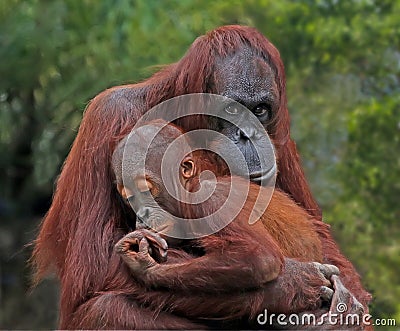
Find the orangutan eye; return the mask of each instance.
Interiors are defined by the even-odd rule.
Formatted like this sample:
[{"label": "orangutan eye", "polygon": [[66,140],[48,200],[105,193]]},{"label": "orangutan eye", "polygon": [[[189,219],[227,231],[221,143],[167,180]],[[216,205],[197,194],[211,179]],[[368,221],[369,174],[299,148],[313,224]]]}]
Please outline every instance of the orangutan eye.
[{"label": "orangutan eye", "polygon": [[271,106],[270,106],[266,104],[260,104],[253,109],[253,113],[258,117],[268,117],[268,119],[270,119],[272,115],[272,111]]},{"label": "orangutan eye", "polygon": [[228,105],[225,109],[226,112],[230,114],[235,115],[239,113],[239,110],[237,106],[233,104],[229,104],[231,105]]},{"label": "orangutan eye", "polygon": [[139,178],[141,179],[137,179],[135,183],[138,191],[142,193],[145,192],[149,191],[151,188],[148,184],[149,182],[144,178]]},{"label": "orangutan eye", "polygon": [[135,183],[136,183],[137,190],[142,194],[150,194],[154,197],[158,195],[159,194],[159,190],[157,185],[154,182],[147,178],[139,178],[141,179],[137,179]]}]

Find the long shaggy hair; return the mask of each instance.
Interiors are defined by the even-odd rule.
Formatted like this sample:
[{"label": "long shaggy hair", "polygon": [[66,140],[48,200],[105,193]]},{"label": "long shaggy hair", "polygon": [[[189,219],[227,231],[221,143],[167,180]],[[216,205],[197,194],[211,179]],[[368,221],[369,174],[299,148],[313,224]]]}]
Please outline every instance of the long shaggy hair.
[{"label": "long shaggy hair", "polygon": [[[286,99],[284,67],[277,49],[261,34],[253,28],[241,26],[222,26],[196,39],[181,60],[164,68],[145,81],[135,84],[113,87],[98,94],[87,106],[76,138],[59,177],[51,206],[41,225],[40,232],[35,242],[32,260],[35,271],[35,280],[39,281],[47,272],[55,271],[61,283],[60,328],[71,327],[72,316],[79,306],[100,293],[113,291],[130,294],[135,286],[127,270],[112,250],[116,241],[129,231],[128,218],[132,216],[120,199],[116,190],[110,164],[113,151],[118,141],[130,131],[137,121],[147,110],[165,100],[184,94],[202,92],[213,93],[213,69],[216,61],[247,47],[267,61],[276,73],[276,81],[279,91],[279,107],[268,130],[276,147],[279,171],[276,185],[314,216],[321,219],[321,214],[317,204],[313,198],[301,167],[295,143],[290,138],[290,125]],[[326,262],[331,262],[341,267],[345,283],[364,304],[370,297],[362,288],[358,275],[350,263],[342,257],[333,240],[328,240],[324,250]],[[320,233],[325,240],[326,233]]]}]

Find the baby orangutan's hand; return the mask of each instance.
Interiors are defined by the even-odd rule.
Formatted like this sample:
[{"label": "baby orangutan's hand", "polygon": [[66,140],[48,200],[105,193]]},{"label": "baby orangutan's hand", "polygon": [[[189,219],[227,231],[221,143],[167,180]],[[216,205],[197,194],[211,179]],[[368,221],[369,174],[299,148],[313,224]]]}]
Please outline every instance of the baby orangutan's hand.
[{"label": "baby orangutan's hand", "polygon": [[115,251],[120,254],[125,263],[128,265],[132,273],[139,276],[149,268],[157,264],[158,263],[166,261],[168,245],[166,241],[158,234],[146,229],[140,229],[129,233],[120,240],[119,240],[115,246]]}]

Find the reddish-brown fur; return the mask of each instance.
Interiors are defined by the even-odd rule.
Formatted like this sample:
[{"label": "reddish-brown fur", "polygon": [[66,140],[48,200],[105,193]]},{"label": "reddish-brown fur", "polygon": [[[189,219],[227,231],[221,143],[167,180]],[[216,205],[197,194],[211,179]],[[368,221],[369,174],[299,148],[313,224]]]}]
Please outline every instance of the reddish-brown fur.
[{"label": "reddish-brown fur", "polygon": [[[311,216],[292,199],[280,189],[275,189],[272,194],[271,199],[265,213],[261,216],[260,220],[264,225],[268,232],[277,243],[282,252],[283,256],[303,261],[323,262],[322,246],[321,241],[316,231],[318,227],[321,227],[321,223],[315,222],[316,218]],[[239,177],[231,177],[225,163],[220,158],[211,152],[203,150],[197,150],[191,154],[198,173],[207,170],[211,171],[222,181],[226,175],[230,180],[241,181]],[[244,205],[243,209],[251,210],[253,197],[259,194],[263,195],[268,194],[266,190],[250,182],[249,201]],[[232,206],[235,206],[238,202],[232,201]],[[169,131],[172,137],[173,126]],[[322,223],[324,228],[328,227]],[[245,222],[240,219],[240,223]],[[178,133],[175,129],[175,135]],[[227,191],[224,195],[228,195]]]},{"label": "reddish-brown fur", "polygon": [[[276,69],[276,81],[280,94],[279,107],[273,122],[267,129],[274,141],[279,161],[278,187],[288,194],[311,214],[321,218],[321,214],[309,188],[300,164],[295,144],[290,138],[289,116],[286,105],[285,78],[283,64],[275,47],[255,29],[237,26],[227,26],[219,28],[196,40],[186,54],[180,61],[165,68],[142,83],[115,87],[102,92],[91,101],[86,110],[77,136],[59,177],[52,204],[41,226],[40,232],[36,240],[32,260],[37,281],[53,270],[60,280],[60,328],[97,328],[101,327],[128,328],[166,328],[187,327],[188,322],[162,313],[153,321],[149,317],[152,313],[131,301],[128,294],[137,292],[137,288],[127,269],[113,250],[114,244],[129,231],[127,217],[128,210],[122,206],[113,183],[113,177],[110,166],[112,152],[120,138],[128,133],[143,113],[155,105],[174,96],[198,92],[214,92],[209,84],[212,79],[214,62],[228,54],[240,51],[243,45],[247,45],[264,56]],[[367,304],[371,297],[362,287],[357,273],[349,261],[343,257],[324,224],[318,231],[323,244],[324,262],[339,266],[345,284],[363,304]]]},{"label": "reddish-brown fur", "polygon": [[[185,296],[184,291],[190,291],[192,301],[196,300],[196,292],[213,293],[225,293],[233,290],[244,292],[258,288],[263,294],[263,303],[270,307],[274,306],[286,312],[299,312],[305,309],[316,309],[320,303],[320,286],[330,282],[322,278],[316,269],[306,268],[309,273],[298,272],[310,283],[299,287],[291,287],[285,296],[280,296],[285,303],[290,299],[291,305],[285,307],[261,288],[267,283],[277,278],[292,279],[292,275],[281,271],[284,263],[283,257],[294,258],[298,261],[322,262],[322,246],[313,224],[313,218],[285,194],[276,189],[273,193],[270,205],[255,224],[249,225],[250,214],[255,206],[257,196],[268,194],[267,189],[240,177],[231,177],[227,172],[227,167],[214,154],[207,151],[198,150],[188,155],[186,161],[194,165],[188,172],[181,166],[179,173],[167,174],[176,183],[172,186],[178,188],[180,183],[185,183],[186,190],[177,190],[176,195],[184,197],[187,191],[196,193],[200,186],[200,173],[205,170],[213,172],[217,177],[217,186],[211,197],[201,204],[182,203],[172,198],[168,193],[161,179],[161,161],[171,143],[183,134],[180,128],[162,121],[156,121],[147,124],[147,131],[131,133],[128,144],[135,147],[135,151],[147,156],[146,177],[153,189],[154,197],[159,206],[150,210],[149,220],[160,215],[164,222],[168,224],[168,216],[162,213],[162,209],[186,219],[202,218],[215,212],[210,220],[213,224],[225,224],[226,213],[216,213],[227,200],[227,209],[232,210],[241,203],[241,197],[249,190],[244,204],[239,213],[230,224],[214,234],[194,240],[181,242],[174,248],[195,247],[202,250],[203,254],[176,259],[173,253],[167,264],[161,264],[149,268],[154,262],[149,254],[143,261],[141,253],[130,250],[130,244],[137,242],[137,237],[130,233],[117,244],[118,250],[138,280],[148,288],[168,288]],[[124,139],[118,146],[113,155],[113,167],[118,184],[122,184],[122,157],[128,140]],[[148,149],[144,135],[162,128]],[[143,201],[136,208],[143,208],[147,200],[141,200],[141,193],[133,187],[129,188],[134,196],[134,201]],[[133,160],[129,162],[132,179],[136,179],[135,174],[140,165]],[[185,313],[187,303],[181,307],[174,305],[173,311]],[[225,318],[231,317],[232,306],[225,314]],[[214,314],[212,308],[207,308],[209,316]],[[168,302],[165,310],[174,303]],[[236,189],[230,188],[233,182]],[[185,199],[191,199],[190,194]]]},{"label": "reddish-brown fur", "polygon": [[278,244],[284,256],[297,259],[301,261],[308,261],[323,262],[322,253],[322,246],[321,241],[313,225],[313,218],[284,193],[275,189],[267,209],[261,220],[268,231]]}]

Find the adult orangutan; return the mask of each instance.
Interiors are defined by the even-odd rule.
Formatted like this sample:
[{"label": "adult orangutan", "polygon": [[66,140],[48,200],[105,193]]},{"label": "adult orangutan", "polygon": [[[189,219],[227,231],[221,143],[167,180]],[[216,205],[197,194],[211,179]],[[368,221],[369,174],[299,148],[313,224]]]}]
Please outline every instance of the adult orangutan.
[{"label": "adult orangutan", "polygon": [[[115,87],[102,92],[91,101],[86,110],[77,136],[59,177],[52,204],[42,223],[32,256],[36,282],[49,272],[54,271],[60,280],[60,328],[161,328],[173,328],[186,327],[187,321],[163,312],[151,321],[153,313],[129,299],[129,294],[137,285],[113,248],[116,242],[135,227],[135,219],[130,209],[123,204],[113,183],[114,179],[110,165],[112,153],[118,141],[129,132],[141,116],[152,107],[167,99],[188,93],[207,92],[227,96],[239,102],[251,110],[266,128],[273,140],[277,153],[279,173],[277,179],[277,186],[313,215],[321,219],[321,214],[308,186],[300,164],[295,144],[290,138],[290,126],[286,100],[284,68],[277,49],[263,36],[253,28],[238,26],[225,26],[214,30],[196,40],[181,60],[164,68],[142,83]],[[371,297],[362,287],[359,277],[351,263],[342,256],[334,242],[328,241],[324,233],[319,233],[323,246],[323,262],[335,265],[340,269],[342,282],[366,307]],[[247,153],[245,136],[214,124],[212,128],[218,129],[241,142],[244,154],[251,157],[248,161],[255,182],[261,170],[252,164],[252,153]],[[195,123],[180,123],[185,131],[196,128]],[[309,268],[308,264],[300,264],[297,268]]]}]

